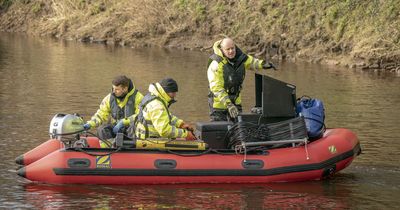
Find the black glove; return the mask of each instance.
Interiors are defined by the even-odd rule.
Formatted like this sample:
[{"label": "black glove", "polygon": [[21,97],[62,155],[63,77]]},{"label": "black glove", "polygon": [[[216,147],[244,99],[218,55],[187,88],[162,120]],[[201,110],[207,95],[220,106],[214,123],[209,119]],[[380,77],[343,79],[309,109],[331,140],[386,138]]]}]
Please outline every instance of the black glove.
[{"label": "black glove", "polygon": [[264,61],[262,65],[262,68],[265,69],[271,69],[272,67],[273,70],[277,70],[277,69],[274,64],[270,62],[266,62]]},{"label": "black glove", "polygon": [[238,116],[239,112],[238,108],[233,104],[231,103],[230,102],[227,106],[229,115],[233,118],[236,118]]}]

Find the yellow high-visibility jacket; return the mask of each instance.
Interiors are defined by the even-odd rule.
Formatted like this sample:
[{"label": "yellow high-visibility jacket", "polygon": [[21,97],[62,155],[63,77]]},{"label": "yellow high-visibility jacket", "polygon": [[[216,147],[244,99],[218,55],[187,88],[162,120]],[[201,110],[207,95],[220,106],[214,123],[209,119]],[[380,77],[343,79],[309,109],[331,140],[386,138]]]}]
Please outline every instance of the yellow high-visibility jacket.
[{"label": "yellow high-visibility jacket", "polygon": [[110,121],[111,124],[113,124],[117,121],[123,119],[124,125],[129,125],[136,115],[134,115],[138,112],[140,103],[143,98],[143,96],[135,87],[131,82],[133,88],[126,95],[122,101],[116,97],[111,93],[106,96],[102,101],[97,111],[91,118],[88,122],[92,128],[97,127],[102,124]]},{"label": "yellow high-visibility jacket", "polygon": [[172,99],[169,96],[164,90],[158,82],[154,84],[150,84],[149,88],[149,92],[144,98],[139,106],[139,111],[138,116],[136,120],[136,137],[140,139],[153,138],[186,138],[188,134],[187,130],[179,128],[183,125],[183,121],[170,113],[168,107],[168,103],[170,103]]},{"label": "yellow high-visibility jacket", "polygon": [[237,105],[241,105],[241,93],[242,84],[244,80],[245,76],[245,71],[249,69],[257,70],[262,69],[263,60],[257,59],[249,55],[244,54],[237,46],[235,59],[236,57],[235,63],[231,63],[223,54],[220,48],[220,44],[222,40],[218,40],[220,41],[215,42],[213,46],[214,54],[210,56],[207,74],[209,83],[210,97],[214,98],[213,99],[213,108],[218,109],[227,110],[227,103],[232,103]]}]

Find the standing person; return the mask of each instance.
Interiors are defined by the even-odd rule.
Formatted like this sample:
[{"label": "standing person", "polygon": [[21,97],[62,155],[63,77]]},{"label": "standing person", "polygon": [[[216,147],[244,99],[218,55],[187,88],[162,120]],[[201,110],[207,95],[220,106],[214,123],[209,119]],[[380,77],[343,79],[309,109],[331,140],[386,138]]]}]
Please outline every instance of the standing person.
[{"label": "standing person", "polygon": [[[121,75],[114,78],[112,82],[112,92],[107,95],[102,101],[97,111],[85,125],[84,123],[84,129],[87,130],[91,128],[99,127],[98,130],[99,137],[104,140],[111,138],[115,134],[122,131],[124,127],[129,125],[136,115],[135,115],[138,111],[139,105],[143,98],[143,96],[135,87],[132,80],[123,75]],[[104,147],[104,144],[101,146]]]},{"label": "standing person", "polygon": [[170,105],[175,102],[175,98],[178,91],[178,86],[175,80],[171,78],[166,78],[157,83],[149,84],[149,93],[145,95],[139,107],[139,111],[136,122],[136,137],[140,139],[153,138],[184,138],[187,140],[194,140],[196,139],[193,133],[193,127],[170,113],[169,108]]},{"label": "standing person", "polygon": [[242,86],[245,76],[245,71],[249,69],[257,70],[262,69],[272,69],[276,70],[275,66],[271,63],[253,57],[244,53],[236,46],[231,38],[225,38],[214,43],[213,48],[214,54],[210,56],[209,61],[207,74],[209,83],[209,99],[210,117],[212,121],[234,121],[235,119],[242,110],[241,101],[241,92]]}]

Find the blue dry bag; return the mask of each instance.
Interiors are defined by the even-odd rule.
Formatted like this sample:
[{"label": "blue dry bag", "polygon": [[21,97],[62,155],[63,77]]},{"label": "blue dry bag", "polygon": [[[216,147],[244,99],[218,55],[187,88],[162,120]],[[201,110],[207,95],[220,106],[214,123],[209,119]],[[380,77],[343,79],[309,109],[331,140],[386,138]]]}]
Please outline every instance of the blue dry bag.
[{"label": "blue dry bag", "polygon": [[302,96],[297,102],[296,111],[298,116],[303,116],[305,120],[308,136],[311,139],[315,139],[320,138],[323,134],[325,130],[325,126],[324,121],[325,117],[324,108],[322,101],[318,99],[313,99],[307,96]]}]

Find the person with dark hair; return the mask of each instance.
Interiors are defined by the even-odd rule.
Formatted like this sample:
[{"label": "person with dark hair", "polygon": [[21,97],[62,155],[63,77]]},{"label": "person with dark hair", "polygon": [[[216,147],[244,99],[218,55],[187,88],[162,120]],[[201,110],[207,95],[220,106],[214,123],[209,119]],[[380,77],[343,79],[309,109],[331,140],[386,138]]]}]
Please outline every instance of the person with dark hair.
[{"label": "person with dark hair", "polygon": [[149,85],[149,93],[145,95],[139,106],[139,112],[135,122],[136,132],[136,136],[138,139],[155,138],[183,138],[187,140],[194,140],[196,139],[193,133],[193,127],[170,113],[169,108],[170,105],[175,102],[175,98],[178,91],[178,86],[176,81],[170,77]]},{"label": "person with dark hair", "polygon": [[260,69],[272,69],[276,70],[275,66],[270,62],[267,62],[253,57],[242,52],[235,44],[231,38],[225,38],[214,43],[213,48],[214,53],[209,58],[207,75],[209,83],[209,99],[208,99],[210,111],[210,117],[212,121],[234,121],[235,119],[242,110],[241,101],[241,92],[242,86],[245,76],[245,71],[249,69],[259,70]]},{"label": "person with dark hair", "polygon": [[[135,87],[132,80],[123,75],[121,75],[114,78],[112,82],[112,92],[107,95],[102,101],[97,111],[91,118],[91,120],[87,121],[84,125],[84,129],[87,130],[93,128],[99,127],[98,132],[100,137],[109,138],[113,133],[114,135],[122,130],[126,126],[130,125],[139,109],[139,105],[143,98],[143,96]],[[112,132],[107,132],[107,130]],[[103,125],[100,127],[98,126]]]}]

